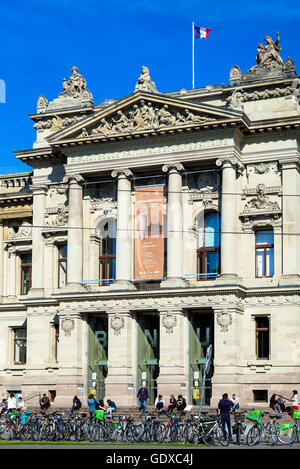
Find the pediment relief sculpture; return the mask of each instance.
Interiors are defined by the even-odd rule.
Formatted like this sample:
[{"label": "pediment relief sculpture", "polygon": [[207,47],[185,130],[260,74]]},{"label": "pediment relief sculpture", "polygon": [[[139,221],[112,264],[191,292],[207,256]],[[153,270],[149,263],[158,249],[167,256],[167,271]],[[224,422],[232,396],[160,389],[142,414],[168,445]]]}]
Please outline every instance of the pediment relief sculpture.
[{"label": "pediment relief sculpture", "polygon": [[119,110],[113,115],[109,117],[103,117],[100,121],[100,125],[94,129],[82,128],[80,134],[75,138],[84,138],[98,136],[107,137],[116,134],[128,133],[130,134],[142,130],[158,130],[164,128],[188,125],[194,125],[201,124],[207,121],[216,120],[208,115],[198,114],[188,109],[179,110],[166,104],[158,104],[141,100],[140,102],[125,110]]}]

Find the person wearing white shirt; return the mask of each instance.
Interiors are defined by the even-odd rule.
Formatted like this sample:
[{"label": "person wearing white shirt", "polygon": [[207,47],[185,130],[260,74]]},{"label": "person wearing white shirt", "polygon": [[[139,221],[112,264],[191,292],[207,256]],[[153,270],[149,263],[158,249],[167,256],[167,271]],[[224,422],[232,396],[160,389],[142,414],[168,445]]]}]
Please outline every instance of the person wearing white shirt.
[{"label": "person wearing white shirt", "polygon": [[7,408],[9,411],[16,410],[17,408],[17,404],[16,399],[14,395],[14,393],[11,393],[9,397],[8,398],[7,402],[8,402]]},{"label": "person wearing white shirt", "polygon": [[19,410],[23,410],[25,404],[23,400],[22,401],[22,397],[19,397],[17,403],[17,409]]},{"label": "person wearing white shirt", "polygon": [[292,396],[292,410],[298,410],[298,395],[297,390],[294,390]]}]

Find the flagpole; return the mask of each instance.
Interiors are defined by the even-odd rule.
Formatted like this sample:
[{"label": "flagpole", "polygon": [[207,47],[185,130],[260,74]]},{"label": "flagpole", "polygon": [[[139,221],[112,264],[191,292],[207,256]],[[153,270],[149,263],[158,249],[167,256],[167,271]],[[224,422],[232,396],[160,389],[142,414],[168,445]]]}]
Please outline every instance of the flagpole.
[{"label": "flagpole", "polygon": [[194,22],[192,22],[192,86],[193,90],[195,86],[195,81],[194,64]]}]

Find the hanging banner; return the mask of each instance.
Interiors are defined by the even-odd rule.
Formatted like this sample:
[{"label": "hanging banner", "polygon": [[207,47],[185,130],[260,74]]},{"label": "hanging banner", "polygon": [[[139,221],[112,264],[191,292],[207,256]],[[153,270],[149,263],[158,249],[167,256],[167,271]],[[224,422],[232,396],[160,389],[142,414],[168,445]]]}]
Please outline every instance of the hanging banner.
[{"label": "hanging banner", "polygon": [[163,224],[164,185],[159,185],[155,186],[151,186],[137,187],[135,194],[135,280],[156,280],[163,279],[164,269],[164,251]]}]

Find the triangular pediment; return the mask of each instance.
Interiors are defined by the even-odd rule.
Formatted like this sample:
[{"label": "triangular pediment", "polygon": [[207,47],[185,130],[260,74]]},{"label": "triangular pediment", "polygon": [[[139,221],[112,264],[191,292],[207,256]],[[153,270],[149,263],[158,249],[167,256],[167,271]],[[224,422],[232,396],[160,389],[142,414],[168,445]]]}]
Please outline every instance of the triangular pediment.
[{"label": "triangular pediment", "polygon": [[227,110],[205,104],[196,104],[178,99],[172,98],[162,94],[155,94],[138,91],[127,97],[117,101],[102,109],[96,110],[93,115],[67,128],[50,135],[47,140],[51,146],[63,143],[93,141],[117,139],[136,137],[143,135],[170,132],[193,128],[204,127],[216,123],[242,120],[242,114],[238,111]]}]

